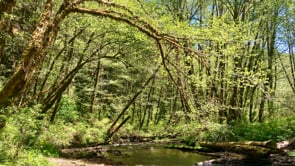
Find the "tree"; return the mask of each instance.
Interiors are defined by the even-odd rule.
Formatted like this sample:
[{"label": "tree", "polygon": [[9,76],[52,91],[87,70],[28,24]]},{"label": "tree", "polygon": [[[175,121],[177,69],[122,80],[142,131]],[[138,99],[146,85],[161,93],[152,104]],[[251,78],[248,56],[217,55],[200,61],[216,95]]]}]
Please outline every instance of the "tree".
[{"label": "tree", "polygon": [[91,14],[93,15],[109,17],[115,20],[124,22],[136,27],[141,31],[156,40],[163,40],[179,47],[184,47],[179,45],[177,41],[170,36],[161,34],[156,29],[146,22],[137,18],[134,13],[124,6],[113,3],[102,1],[94,1],[98,4],[113,7],[111,8],[122,10],[122,11],[118,13],[114,11],[105,9],[99,10],[80,7],[79,6],[84,0],[78,0],[70,2],[66,0],[59,8],[55,15],[53,11],[54,1],[48,0],[46,4],[39,23],[34,32],[27,48],[23,51],[21,61],[15,73],[0,92],[0,103],[4,106],[8,104],[10,99],[19,96],[20,92],[22,92],[31,80],[32,77],[36,68],[40,66],[45,56],[45,51],[54,41],[59,29],[59,26],[65,17],[69,15],[69,13],[73,12]]}]

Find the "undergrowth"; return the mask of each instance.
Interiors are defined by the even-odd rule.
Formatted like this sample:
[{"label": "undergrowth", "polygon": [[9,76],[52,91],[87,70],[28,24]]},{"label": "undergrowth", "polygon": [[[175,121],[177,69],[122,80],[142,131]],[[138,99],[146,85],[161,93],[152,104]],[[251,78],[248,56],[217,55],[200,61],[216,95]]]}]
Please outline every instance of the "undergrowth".
[{"label": "undergrowth", "polygon": [[289,139],[295,137],[295,117],[287,117],[289,118],[271,119],[261,123],[257,122],[252,123],[246,122],[241,122],[229,125],[230,124],[221,124],[209,122],[205,123],[201,125],[195,125],[191,124],[183,127],[180,129],[177,128],[175,129],[182,133],[181,141],[190,146],[195,146],[199,142],[204,141],[217,142],[240,141],[263,141],[272,140],[277,142]]},{"label": "undergrowth", "polygon": [[2,115],[6,121],[5,127],[0,130],[0,165],[19,165],[42,166],[50,165],[45,157],[58,157],[60,154],[60,148],[68,147],[74,145],[85,146],[89,144],[102,142],[106,132],[106,127],[109,123],[109,119],[98,120],[92,119],[86,122],[84,121],[69,122],[68,120],[58,119],[53,123],[49,123],[48,117],[41,117],[39,112],[40,108],[38,106],[31,108],[24,108],[20,110],[16,114],[12,107],[6,111],[6,114],[10,114],[9,119]]},{"label": "undergrowth", "polygon": [[262,123],[254,122],[256,123],[238,123],[234,125],[232,130],[235,135],[239,140],[244,141],[264,141],[269,140],[280,141],[295,137],[295,117],[287,117],[289,118],[285,118],[271,119]]}]

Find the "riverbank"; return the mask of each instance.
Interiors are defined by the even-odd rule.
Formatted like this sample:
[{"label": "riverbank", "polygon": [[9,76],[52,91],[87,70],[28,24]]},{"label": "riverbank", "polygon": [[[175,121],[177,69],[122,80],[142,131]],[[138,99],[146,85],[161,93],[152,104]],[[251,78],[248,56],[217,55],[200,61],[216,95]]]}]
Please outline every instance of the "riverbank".
[{"label": "riverbank", "polygon": [[46,159],[48,160],[48,162],[56,166],[105,166],[105,164],[102,164],[96,163],[90,160],[84,159],[75,159],[59,158],[54,158],[50,157]]},{"label": "riverbank", "polygon": [[212,158],[211,156],[207,156],[196,153],[180,151],[181,150],[165,148],[163,144],[147,143],[142,143],[140,144],[135,144],[113,145],[106,145],[93,147],[79,148],[75,148],[65,149],[61,150],[61,158],[48,158],[49,162],[58,166],[63,165],[69,166],[84,165],[94,166],[103,165],[113,165],[111,166],[120,165],[159,165],[163,166],[180,165],[192,165],[197,162],[202,161],[208,160]]}]

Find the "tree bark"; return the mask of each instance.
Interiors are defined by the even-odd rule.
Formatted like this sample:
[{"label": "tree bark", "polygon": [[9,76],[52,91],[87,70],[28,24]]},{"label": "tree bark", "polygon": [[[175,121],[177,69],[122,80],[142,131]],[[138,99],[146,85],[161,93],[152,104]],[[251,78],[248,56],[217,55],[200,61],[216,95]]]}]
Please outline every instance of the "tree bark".
[{"label": "tree bark", "polygon": [[95,77],[93,89],[91,99],[91,104],[90,111],[91,113],[94,112],[94,107],[95,103],[96,93],[98,85],[100,75],[100,71],[101,65],[100,60],[98,60],[95,73]]},{"label": "tree bark", "polygon": [[295,137],[291,138],[287,140],[276,143],[277,150],[278,149],[282,149],[286,148],[295,143]]},{"label": "tree bark", "polygon": [[60,102],[62,97],[62,95],[61,93],[57,100],[55,104],[55,106],[52,114],[50,118],[50,122],[53,123],[55,119],[57,113],[59,109]]},{"label": "tree bark", "polygon": [[208,142],[201,142],[200,145],[213,151],[228,151],[243,154],[247,155],[248,157],[257,158],[261,157],[265,157],[271,154],[275,149],[275,143],[272,141],[259,142],[255,142],[249,141],[251,142],[220,142],[216,143]]},{"label": "tree bark", "polygon": [[22,54],[21,60],[15,72],[0,92],[0,106],[3,107],[10,105],[12,98],[19,96],[23,90],[24,90],[31,80],[35,71],[40,65],[42,63],[45,56],[45,51],[54,41],[58,31],[59,25],[64,18],[70,11],[65,7],[70,7],[62,5],[53,20],[52,17],[52,13],[54,1],[52,0],[47,0],[44,10],[41,16],[41,19],[37,27],[33,33],[32,37],[27,47]]}]

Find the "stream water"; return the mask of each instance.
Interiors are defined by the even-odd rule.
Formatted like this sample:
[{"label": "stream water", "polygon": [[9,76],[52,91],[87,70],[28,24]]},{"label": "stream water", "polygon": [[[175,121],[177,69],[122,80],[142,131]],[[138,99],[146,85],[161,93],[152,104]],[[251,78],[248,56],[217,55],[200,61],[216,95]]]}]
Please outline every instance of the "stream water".
[{"label": "stream water", "polygon": [[110,146],[106,157],[111,160],[122,163],[122,165],[133,166],[139,165],[142,166],[181,166],[179,165],[188,166],[193,166],[197,162],[204,161],[210,159],[210,157],[191,152],[186,152],[174,149],[165,148],[164,145],[152,144],[141,144],[137,145],[128,145]]}]

